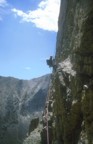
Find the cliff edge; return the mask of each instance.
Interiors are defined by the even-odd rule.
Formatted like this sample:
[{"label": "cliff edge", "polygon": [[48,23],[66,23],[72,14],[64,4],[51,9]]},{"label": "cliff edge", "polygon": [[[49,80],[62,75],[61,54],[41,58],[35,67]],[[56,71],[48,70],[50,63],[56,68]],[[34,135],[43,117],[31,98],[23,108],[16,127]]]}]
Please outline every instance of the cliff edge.
[{"label": "cliff edge", "polygon": [[[48,97],[48,106],[47,104],[48,112],[48,124],[49,144],[93,144],[93,1],[91,0],[62,0],[61,3],[59,19],[58,24],[59,29],[58,31],[56,47],[56,54],[55,58],[56,64],[56,68],[53,72],[52,77],[52,81]],[[41,143],[43,144],[47,144],[47,130],[45,126],[46,125],[47,126],[46,122],[43,119],[43,123],[44,127],[41,133]],[[43,118],[46,117],[46,113],[43,117]]]}]

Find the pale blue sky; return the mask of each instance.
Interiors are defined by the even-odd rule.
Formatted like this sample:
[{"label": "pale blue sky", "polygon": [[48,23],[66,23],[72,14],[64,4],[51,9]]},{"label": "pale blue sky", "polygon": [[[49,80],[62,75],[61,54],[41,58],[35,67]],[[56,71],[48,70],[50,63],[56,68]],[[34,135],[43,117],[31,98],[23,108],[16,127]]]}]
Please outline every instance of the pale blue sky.
[{"label": "pale blue sky", "polygon": [[3,76],[10,76],[22,79],[30,79],[44,75],[51,72],[51,71],[46,64],[46,59],[55,54],[56,43],[57,25],[58,16],[59,12],[59,8],[60,0],[9,0],[0,0],[0,75]]}]

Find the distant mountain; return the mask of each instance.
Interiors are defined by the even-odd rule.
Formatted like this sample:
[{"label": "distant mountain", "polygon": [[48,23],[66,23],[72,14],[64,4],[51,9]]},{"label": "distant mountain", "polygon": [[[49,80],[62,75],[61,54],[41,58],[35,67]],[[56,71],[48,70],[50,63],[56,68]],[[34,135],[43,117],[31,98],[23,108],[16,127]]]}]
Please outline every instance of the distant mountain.
[{"label": "distant mountain", "polygon": [[25,138],[28,131],[29,125],[32,118],[41,115],[41,111],[43,110],[47,94],[50,79],[50,75],[46,75],[44,76],[30,80],[20,80],[15,78],[9,77],[4,77],[0,76],[0,144],[21,144],[24,138]]}]

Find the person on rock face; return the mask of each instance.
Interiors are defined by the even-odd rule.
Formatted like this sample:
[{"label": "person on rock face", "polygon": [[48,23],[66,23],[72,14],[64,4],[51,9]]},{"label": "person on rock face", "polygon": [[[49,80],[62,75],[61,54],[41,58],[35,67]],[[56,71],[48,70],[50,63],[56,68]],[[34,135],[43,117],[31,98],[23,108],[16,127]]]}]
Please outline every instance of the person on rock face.
[{"label": "person on rock face", "polygon": [[56,70],[56,66],[55,59],[51,56],[49,57],[51,58],[46,60],[47,64],[49,67],[53,67],[54,70]]}]

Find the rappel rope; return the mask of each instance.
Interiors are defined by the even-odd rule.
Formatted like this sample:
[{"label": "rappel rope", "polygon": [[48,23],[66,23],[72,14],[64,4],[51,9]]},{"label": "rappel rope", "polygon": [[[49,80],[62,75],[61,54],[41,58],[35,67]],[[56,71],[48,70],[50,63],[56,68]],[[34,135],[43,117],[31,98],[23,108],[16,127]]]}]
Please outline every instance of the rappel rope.
[{"label": "rappel rope", "polygon": [[[49,102],[50,90],[49,90],[46,100],[46,105],[45,114],[46,124],[47,138],[47,144],[49,144],[49,127],[48,120],[49,114],[48,110]],[[49,60],[47,60],[47,64],[48,64],[50,68],[52,67],[53,67],[53,60],[51,55]],[[50,64],[48,63],[50,60]],[[52,65],[51,64],[52,61]],[[50,70],[51,70],[51,69],[50,69]]]},{"label": "rappel rope", "polygon": [[45,113],[46,125],[47,137],[47,144],[49,144],[49,122],[48,124],[49,114],[48,108],[49,106],[49,101],[50,91],[49,89],[48,94],[46,100],[46,106]]},{"label": "rappel rope", "polygon": [[47,135],[47,144],[49,144],[49,132],[48,119],[48,102],[47,100],[47,104],[46,115],[46,123]]},{"label": "rappel rope", "polygon": [[46,101],[46,124],[47,136],[47,144],[49,144],[49,126],[48,122],[49,112],[48,113],[49,100],[50,91],[49,89],[48,95]]}]

